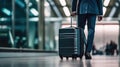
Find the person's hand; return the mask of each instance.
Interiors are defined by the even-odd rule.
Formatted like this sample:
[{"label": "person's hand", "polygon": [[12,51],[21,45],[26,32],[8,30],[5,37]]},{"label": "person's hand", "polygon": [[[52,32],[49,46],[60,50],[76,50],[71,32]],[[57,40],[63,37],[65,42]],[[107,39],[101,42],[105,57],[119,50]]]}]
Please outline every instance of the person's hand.
[{"label": "person's hand", "polygon": [[71,13],[71,16],[75,16],[77,14],[75,10],[74,12]]},{"label": "person's hand", "polygon": [[103,16],[98,16],[98,21],[101,21],[103,18]]}]

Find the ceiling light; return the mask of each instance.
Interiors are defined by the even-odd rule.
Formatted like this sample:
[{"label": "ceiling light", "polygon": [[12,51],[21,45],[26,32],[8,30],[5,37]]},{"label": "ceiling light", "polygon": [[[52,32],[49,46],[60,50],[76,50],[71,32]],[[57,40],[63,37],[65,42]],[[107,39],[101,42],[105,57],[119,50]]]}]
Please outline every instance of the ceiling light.
[{"label": "ceiling light", "polygon": [[110,17],[106,20],[111,20],[115,13],[117,8],[115,7],[113,7],[108,17]]},{"label": "ceiling light", "polygon": [[103,15],[105,15],[107,8],[105,7],[103,7]]},{"label": "ceiling light", "polygon": [[15,2],[23,8],[25,7],[24,3],[21,2],[21,0],[15,0]]},{"label": "ceiling light", "polygon": [[117,2],[115,3],[116,7],[119,7],[119,3]]},{"label": "ceiling light", "polygon": [[62,17],[62,16],[59,10],[55,4],[56,3],[52,0],[47,0],[47,1],[52,7],[58,17]]},{"label": "ceiling light", "polygon": [[113,7],[110,14],[109,13],[109,17],[113,17],[115,13],[117,8],[115,7]]},{"label": "ceiling light", "polygon": [[59,0],[59,1],[62,6],[66,6],[66,1],[64,0]]},{"label": "ceiling light", "polygon": [[31,1],[28,6],[31,7],[32,5]]},{"label": "ceiling light", "polygon": [[36,16],[40,15],[39,14],[37,10],[33,8],[30,9],[31,13],[32,13]]},{"label": "ceiling light", "polygon": [[63,7],[64,12],[66,16],[70,16],[70,12],[68,8],[69,7]]},{"label": "ceiling light", "polygon": [[49,4],[46,0],[44,6],[47,6],[45,7],[49,6]]},{"label": "ceiling light", "polygon": [[105,0],[104,2],[104,6],[108,6],[110,1],[111,0]]},{"label": "ceiling light", "polygon": [[10,10],[9,10],[5,8],[2,9],[2,10],[6,15],[10,16],[11,14]]},{"label": "ceiling light", "polygon": [[39,0],[36,0],[37,3]]}]

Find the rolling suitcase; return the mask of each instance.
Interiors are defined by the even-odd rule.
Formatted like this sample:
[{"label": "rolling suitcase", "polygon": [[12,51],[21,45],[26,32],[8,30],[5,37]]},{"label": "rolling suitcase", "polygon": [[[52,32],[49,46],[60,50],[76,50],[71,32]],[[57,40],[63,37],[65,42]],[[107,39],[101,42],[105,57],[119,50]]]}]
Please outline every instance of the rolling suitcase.
[{"label": "rolling suitcase", "polygon": [[75,58],[80,57],[80,59],[81,59],[84,53],[84,30],[81,28],[76,27],[72,27],[72,17],[71,20],[71,27],[65,28],[63,28],[59,29],[59,55],[62,60],[64,56],[65,57],[66,57],[67,60],[69,57],[72,57],[72,59],[77,59]]}]

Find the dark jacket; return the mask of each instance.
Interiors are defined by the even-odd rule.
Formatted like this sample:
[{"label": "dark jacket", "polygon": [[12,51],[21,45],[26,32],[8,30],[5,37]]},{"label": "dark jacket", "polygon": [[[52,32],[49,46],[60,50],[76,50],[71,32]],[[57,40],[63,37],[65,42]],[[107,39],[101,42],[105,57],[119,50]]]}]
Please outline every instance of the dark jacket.
[{"label": "dark jacket", "polygon": [[101,15],[103,14],[103,5],[102,0],[73,0],[72,3],[72,11],[77,11],[78,14],[87,14],[88,13],[92,14]]}]

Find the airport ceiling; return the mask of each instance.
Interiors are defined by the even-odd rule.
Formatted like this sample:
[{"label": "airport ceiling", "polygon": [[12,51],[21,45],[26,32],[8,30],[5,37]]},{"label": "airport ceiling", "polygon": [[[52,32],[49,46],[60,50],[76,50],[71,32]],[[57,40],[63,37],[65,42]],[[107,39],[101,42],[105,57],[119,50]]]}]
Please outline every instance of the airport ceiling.
[{"label": "airport ceiling", "polygon": [[[105,12],[104,17],[109,17],[118,18],[120,15],[120,0],[107,0],[103,0],[104,10]],[[73,0],[61,0],[66,2],[66,3],[65,5],[63,1],[62,4],[63,2],[64,6],[61,5],[60,0],[46,0],[49,4],[52,9],[52,11],[56,16],[61,17],[67,17],[63,9],[63,7],[67,7],[69,10],[70,12],[71,10],[71,1]],[[12,12],[12,0],[0,0],[0,6],[1,10],[0,8],[0,14],[1,16],[0,17],[11,17],[12,13],[11,10]],[[26,17],[26,10],[25,7],[26,9],[25,5],[26,7],[25,1],[28,1],[26,0],[15,0],[15,17],[21,18]],[[32,5],[30,8],[35,8],[37,11],[37,1],[39,0],[29,0]],[[31,18],[32,17],[35,16],[31,13],[29,13]],[[107,1],[108,3],[108,5],[106,5]],[[5,10],[7,12],[5,15]],[[104,2],[106,1],[106,3]]]},{"label": "airport ceiling", "polygon": [[[105,14],[104,12],[104,17],[111,17],[118,18],[120,15],[120,0],[103,0],[103,4],[104,8],[103,7]],[[54,4],[58,4],[56,6],[58,7],[63,17],[64,15],[65,17],[64,10],[63,12],[62,7],[59,1],[60,0],[52,0],[56,3]],[[71,1],[73,0],[64,0],[66,1],[66,5],[69,9],[70,11],[71,9]]]}]

